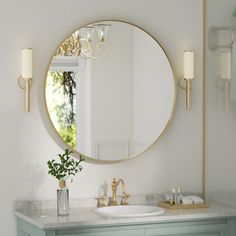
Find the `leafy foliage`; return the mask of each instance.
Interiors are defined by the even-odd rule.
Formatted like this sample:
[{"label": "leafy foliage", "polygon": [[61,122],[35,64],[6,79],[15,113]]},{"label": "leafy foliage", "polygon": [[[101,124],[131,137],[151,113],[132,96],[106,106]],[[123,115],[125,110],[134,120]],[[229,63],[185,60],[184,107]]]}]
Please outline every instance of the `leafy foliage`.
[{"label": "leafy foliage", "polygon": [[57,91],[63,91],[64,96],[63,94],[64,99],[62,104],[59,104],[55,103],[53,109],[55,113],[57,118],[57,122],[59,126],[58,132],[61,137],[70,147],[75,148],[76,148],[76,98],[75,100],[76,94],[76,90],[75,73],[71,71],[66,71],[62,72],[56,71],[52,71],[48,73],[52,77],[53,85],[53,94]]},{"label": "leafy foliage", "polygon": [[64,154],[58,154],[59,159],[60,157],[60,161],[59,163],[54,160],[54,159],[48,161],[47,164],[49,169],[48,173],[53,176],[60,181],[61,180],[66,180],[69,176],[74,175],[79,172],[82,171],[83,167],[79,164],[85,160],[81,154],[79,161],[75,161],[70,155],[74,152],[67,149],[66,149]]},{"label": "leafy foliage", "polygon": [[76,123],[75,103],[76,89],[75,75],[73,71],[69,71],[59,72],[55,71],[53,72],[49,72],[53,79],[54,86],[55,90],[62,89],[65,97],[64,103],[62,105],[58,105],[55,107],[58,119],[59,124],[63,127],[69,127],[74,124]]},{"label": "leafy foliage", "polygon": [[76,125],[74,124],[69,128],[63,128],[61,127],[59,131],[58,130],[59,134],[64,141],[71,147],[75,149],[76,147]]}]

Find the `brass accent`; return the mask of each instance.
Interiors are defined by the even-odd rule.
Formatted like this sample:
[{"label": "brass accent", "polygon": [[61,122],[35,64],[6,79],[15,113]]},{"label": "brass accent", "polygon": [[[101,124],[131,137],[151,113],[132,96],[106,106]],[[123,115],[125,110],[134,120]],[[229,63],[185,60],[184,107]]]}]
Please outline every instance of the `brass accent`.
[{"label": "brass accent", "polygon": [[32,78],[22,78],[21,75],[18,79],[18,85],[23,91],[24,89],[24,104],[25,112],[29,112],[30,108],[30,91],[32,84]]},{"label": "brass accent", "polygon": [[106,205],[106,201],[107,197],[103,195],[104,196],[98,197],[100,198],[95,198],[97,201],[97,207],[101,208],[99,207],[105,207]]},{"label": "brass accent", "polygon": [[202,0],[202,57],[201,62],[202,70],[201,77],[202,75],[201,86],[201,119],[202,123],[201,140],[201,146],[202,166],[202,197],[205,203],[206,197],[206,98],[205,83],[206,77],[205,79],[206,73],[206,46],[206,0]]},{"label": "brass accent", "polygon": [[192,94],[192,80],[187,80],[186,83],[186,109],[189,110],[190,110],[191,106]]},{"label": "brass accent", "polygon": [[[66,38],[64,42],[59,46],[57,50],[56,55],[67,56],[80,56],[83,58],[89,58],[96,59],[104,57],[107,53],[108,49],[105,42],[105,27],[111,27],[111,24],[91,24],[81,28],[76,31]],[[97,36],[100,38],[95,46],[95,48],[92,42],[93,42],[90,35],[85,36],[85,38],[81,38],[80,34],[79,36],[79,31],[83,29],[87,31],[87,34],[89,29],[94,29],[98,35],[99,34],[102,33],[101,39],[100,37],[100,36],[101,35]],[[98,50],[99,48],[99,51],[104,50],[102,54],[98,56],[94,56],[94,51]]]},{"label": "brass accent", "polygon": [[[185,79],[182,77],[181,77],[178,82],[179,86],[183,89],[185,90],[186,102],[186,110],[189,111],[191,107],[192,101],[192,80],[190,79]],[[184,85],[181,84],[182,81],[186,84]]]},{"label": "brass accent", "polygon": [[[167,121],[166,125],[161,133],[156,139],[153,143],[144,150],[134,155],[127,158],[116,160],[99,160],[81,153],[75,149],[74,150],[73,148],[74,154],[73,154],[77,159],[82,154],[88,162],[95,163],[107,164],[118,163],[124,161],[126,161],[132,159],[141,155],[153,147],[153,145],[157,143],[158,140],[159,142],[160,137],[162,137],[170,126],[171,121],[173,118],[176,107],[177,97],[177,80],[175,74],[176,74],[173,67],[169,57],[164,49],[164,48],[160,42],[153,36],[144,29],[134,24],[127,21],[109,19],[111,20],[102,20],[95,22],[89,23],[83,26],[81,26],[81,28],[85,27],[88,25],[94,24],[102,22],[107,22],[109,23],[111,21],[124,23],[129,24],[141,30],[147,34],[160,46],[163,51],[165,56],[166,56],[171,68],[173,76],[174,84],[174,99],[171,114],[168,121]],[[63,138],[59,135],[50,117],[49,111],[47,106],[46,95],[46,87],[48,70],[49,70],[51,63],[53,59],[56,54],[58,47],[66,40],[63,40],[55,50],[48,64],[44,82],[44,99],[45,109],[49,119],[52,129],[55,132],[53,133],[58,135],[61,141],[61,145],[64,149],[65,147],[71,149],[72,149],[68,144],[64,142]],[[69,35],[73,34],[74,32],[78,30],[78,28],[71,33]]]},{"label": "brass accent", "polygon": [[59,187],[61,188],[65,188],[66,186],[66,181],[64,180],[60,180],[59,183]]},{"label": "brass accent", "polygon": [[129,194],[126,193],[125,184],[123,179],[119,179],[117,182],[115,178],[114,177],[111,185],[112,187],[112,194],[111,201],[110,205],[113,206],[114,206],[118,205],[117,198],[117,188],[120,183],[121,183],[122,187],[122,195],[123,193],[122,198],[120,204],[121,205],[128,205],[128,200]]},{"label": "brass accent", "polygon": [[172,205],[169,203],[164,202],[160,202],[159,205],[159,207],[161,207],[171,210],[189,209],[194,209],[205,208],[209,208],[209,205],[205,203],[201,204],[196,204],[182,205],[184,204],[176,205]]},{"label": "brass accent", "polygon": [[128,205],[128,199],[130,195],[127,193],[125,193],[125,195],[124,193],[122,197],[121,195],[121,200],[120,205]]},{"label": "brass accent", "polygon": [[226,80],[224,83],[224,87],[223,91],[224,95],[224,111],[228,111],[229,105],[229,80]]}]

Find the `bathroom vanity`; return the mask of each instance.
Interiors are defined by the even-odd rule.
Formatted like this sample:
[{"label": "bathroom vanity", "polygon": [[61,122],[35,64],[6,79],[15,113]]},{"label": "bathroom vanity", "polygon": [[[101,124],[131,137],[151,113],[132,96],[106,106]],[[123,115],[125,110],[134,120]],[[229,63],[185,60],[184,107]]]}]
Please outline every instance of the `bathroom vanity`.
[{"label": "bathroom vanity", "polygon": [[182,210],[171,211],[166,209],[162,215],[147,217],[134,217],[124,218],[104,217],[99,215],[94,212],[96,208],[92,207],[84,207],[73,209],[71,209],[70,215],[65,217],[58,217],[55,209],[41,210],[32,210],[26,209],[16,210],[15,213],[17,220],[18,236],[54,236],[58,235],[71,236],[164,236],[168,235],[177,236],[236,236],[236,209],[222,206],[215,204],[216,205],[211,204],[210,208],[206,209]]}]

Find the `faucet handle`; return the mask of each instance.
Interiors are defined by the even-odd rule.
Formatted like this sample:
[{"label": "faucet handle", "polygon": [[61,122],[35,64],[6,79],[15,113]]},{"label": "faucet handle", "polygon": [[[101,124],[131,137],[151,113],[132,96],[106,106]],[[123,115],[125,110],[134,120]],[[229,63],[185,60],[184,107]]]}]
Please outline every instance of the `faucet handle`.
[{"label": "faucet handle", "polygon": [[96,198],[95,198],[97,201],[97,207],[105,207],[106,205],[106,203],[107,197],[103,195],[103,196]]},{"label": "faucet handle", "polygon": [[124,192],[122,197],[121,195],[121,200],[120,205],[128,205],[128,198],[131,196],[127,193],[125,192]]}]

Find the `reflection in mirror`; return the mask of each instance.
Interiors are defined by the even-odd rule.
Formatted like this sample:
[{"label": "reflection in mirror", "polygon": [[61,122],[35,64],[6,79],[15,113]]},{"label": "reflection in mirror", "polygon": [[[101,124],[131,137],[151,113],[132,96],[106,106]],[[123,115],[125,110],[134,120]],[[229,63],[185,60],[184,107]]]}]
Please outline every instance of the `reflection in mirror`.
[{"label": "reflection in mirror", "polygon": [[48,112],[53,125],[60,137],[72,148],[88,157],[98,160],[107,161],[115,161],[124,160],[135,156],[144,151],[158,139],[166,128],[173,114],[176,95],[175,82],[171,66],[165,53],[159,44],[149,34],[137,27],[127,23],[115,21],[104,21],[81,28],[68,37],[58,48],[50,63],[45,84],[45,95]]}]

